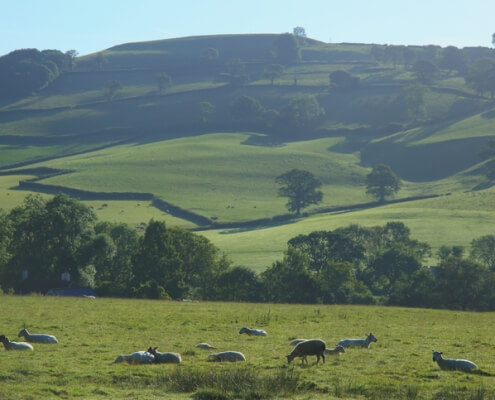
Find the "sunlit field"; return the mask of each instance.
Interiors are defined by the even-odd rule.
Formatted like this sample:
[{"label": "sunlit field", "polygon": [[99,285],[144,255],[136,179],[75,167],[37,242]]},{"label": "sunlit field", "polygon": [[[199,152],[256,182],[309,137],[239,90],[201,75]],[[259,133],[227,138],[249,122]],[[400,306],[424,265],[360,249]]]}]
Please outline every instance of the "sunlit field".
[{"label": "sunlit field", "polygon": [[[149,399],[167,398],[176,399],[258,399],[262,398],[325,399],[489,399],[495,396],[493,349],[494,314],[385,307],[176,302],[137,300],[1,296],[4,312],[0,314],[1,333],[14,340],[21,328],[26,327],[32,333],[47,333],[55,335],[60,343],[56,345],[34,344],[34,352],[0,351],[0,399],[46,399],[73,398],[96,399],[120,398]],[[292,350],[289,341],[295,338],[322,338],[330,349],[343,337],[362,338],[371,331],[379,340],[367,349],[348,349],[339,357],[327,356],[326,362],[315,366],[316,357],[310,356],[308,366],[301,367],[299,358],[288,365],[285,356]],[[146,349],[150,346],[159,346],[159,350],[178,352],[182,355],[182,364],[132,365],[112,363],[118,355]],[[432,360],[432,350],[442,351],[445,357],[466,358],[476,363],[483,373],[469,373],[442,371]],[[207,342],[219,351],[231,350],[243,352],[247,361],[239,363],[214,363],[206,361],[210,352],[194,347],[200,342]],[[237,334],[242,326],[265,329],[268,337],[251,337]]]}]

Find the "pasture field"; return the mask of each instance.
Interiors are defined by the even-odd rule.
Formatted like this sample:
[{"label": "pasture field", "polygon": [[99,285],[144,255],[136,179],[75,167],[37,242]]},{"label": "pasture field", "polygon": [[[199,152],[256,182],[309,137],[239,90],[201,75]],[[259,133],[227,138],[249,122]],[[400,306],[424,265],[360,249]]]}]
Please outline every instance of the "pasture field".
[{"label": "pasture field", "polygon": [[[34,352],[0,351],[0,398],[5,399],[182,399],[483,399],[495,399],[494,327],[494,313],[359,306],[290,305],[136,300],[1,296],[0,333],[14,340],[21,328],[26,327],[33,333],[51,333],[59,339],[59,345],[34,344]],[[326,364],[315,365],[315,357],[308,357],[309,365],[301,367],[299,359],[288,365],[285,357],[291,350],[288,342],[295,338],[322,338],[330,349],[341,339],[348,337],[361,338],[371,331],[379,340],[368,349],[349,349],[339,357],[327,357]],[[146,349],[150,346],[159,346],[159,350],[181,352],[183,362],[178,365],[142,365],[112,364],[117,355]],[[432,360],[432,350],[442,351],[445,357],[466,358],[476,363],[483,373],[469,373],[442,371]],[[194,347],[199,342],[207,342],[217,347],[217,351],[234,350],[243,352],[248,360],[244,363],[212,363],[207,361],[209,352]],[[241,326],[261,328],[268,332],[268,337],[249,337],[237,334]]]},{"label": "pasture field", "polygon": [[263,227],[222,229],[203,231],[199,232],[227,254],[234,264],[246,266],[258,272],[262,272],[274,262],[283,258],[283,252],[287,250],[287,242],[298,235],[320,230],[332,230],[354,224],[365,226],[382,226],[391,221],[402,221],[410,230],[411,238],[428,243],[432,248],[432,256],[427,262],[431,265],[437,264],[436,252],[440,246],[463,246],[467,254],[471,240],[494,233],[495,219],[495,189],[491,188],[483,191],[460,193],[428,199],[386,205],[379,207],[352,211],[318,214],[285,223],[268,225]]}]

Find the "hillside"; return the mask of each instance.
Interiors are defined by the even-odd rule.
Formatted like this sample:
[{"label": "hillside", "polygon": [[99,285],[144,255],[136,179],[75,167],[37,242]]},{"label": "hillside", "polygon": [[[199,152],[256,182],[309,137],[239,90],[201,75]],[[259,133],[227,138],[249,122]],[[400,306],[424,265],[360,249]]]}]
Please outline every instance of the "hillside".
[{"label": "hillside", "polygon": [[[485,179],[479,149],[494,133],[495,101],[465,82],[478,59],[495,59],[495,51],[484,48],[457,49],[466,61],[464,69],[448,59],[449,50],[436,46],[391,46],[367,44],[328,44],[290,35],[257,35],[194,37],[124,44],[76,59],[40,89],[28,95],[9,96],[4,90],[0,102],[0,208],[9,209],[20,203],[27,192],[50,193],[64,191],[87,201],[102,219],[123,220],[138,227],[152,218],[164,218],[167,223],[192,228],[253,222],[253,226],[267,225],[286,213],[284,199],[278,197],[274,178],[292,167],[310,170],[323,182],[324,202],[307,210],[325,227],[325,211],[334,208],[366,204],[373,200],[364,194],[363,183],[372,166],[378,163],[389,164],[404,182],[398,198],[459,193],[490,186]],[[440,66],[434,76],[420,84],[425,91],[419,109],[413,109],[408,93],[420,80],[419,60]],[[318,116],[304,119],[291,102],[303,96],[316,98],[321,111]],[[256,101],[256,110],[245,108],[236,113],[232,105],[244,95]],[[287,234],[278,235],[274,253],[280,255]],[[208,103],[210,108],[202,112],[202,105]],[[119,83],[112,90],[110,82]]]}]

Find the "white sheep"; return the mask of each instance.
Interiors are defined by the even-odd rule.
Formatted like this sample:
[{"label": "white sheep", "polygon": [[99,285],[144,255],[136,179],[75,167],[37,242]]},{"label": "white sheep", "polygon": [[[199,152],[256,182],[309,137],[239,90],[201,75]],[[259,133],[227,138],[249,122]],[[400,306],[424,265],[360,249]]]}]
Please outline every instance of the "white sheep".
[{"label": "white sheep", "polygon": [[223,351],[225,352],[213,353],[208,356],[209,361],[215,361],[222,362],[227,361],[229,362],[246,361],[246,359],[244,355],[240,352],[236,351]]},{"label": "white sheep", "polygon": [[159,347],[149,347],[147,351],[154,356],[154,362],[157,363],[181,363],[182,361],[181,357],[179,353],[169,352],[158,352],[157,349]]},{"label": "white sheep", "polygon": [[320,356],[323,360],[323,363],[325,363],[325,356],[326,344],[323,340],[319,339],[311,339],[300,342],[296,345],[290,354],[286,356],[289,364],[290,364],[295,357],[301,357],[301,365],[303,365],[305,361],[308,363],[306,357],[309,355],[317,355],[317,360],[316,364],[319,364]]},{"label": "white sheep", "polygon": [[27,342],[38,343],[53,344],[57,344],[58,342],[57,338],[55,336],[47,334],[30,334],[27,329],[24,328],[19,332],[18,337],[24,337]]},{"label": "white sheep", "polygon": [[325,349],[325,354],[328,355],[340,355],[340,354],[345,352],[344,346],[338,345],[333,349]]},{"label": "white sheep", "polygon": [[251,329],[247,327],[243,327],[239,330],[239,334],[241,334],[245,333],[249,336],[267,336],[267,332],[261,329]]},{"label": "white sheep", "polygon": [[217,348],[207,343],[203,343],[205,342],[201,343],[200,343],[195,346],[197,348],[198,348],[206,350],[215,349]]},{"label": "white sheep", "polygon": [[358,347],[369,348],[371,342],[377,342],[377,339],[371,332],[368,336],[367,334],[365,339],[344,339],[338,342],[338,346],[339,345],[345,348],[356,347]]},{"label": "white sheep", "polygon": [[9,338],[4,335],[0,335],[0,340],[3,344],[5,348],[5,350],[9,351],[10,350],[33,350],[33,346],[31,344],[24,342],[20,342],[10,341]]},{"label": "white sheep", "polygon": [[152,354],[147,351],[139,351],[133,353],[124,355],[120,355],[115,359],[114,363],[117,363],[126,362],[130,364],[149,364],[154,362],[155,358]]},{"label": "white sheep", "polygon": [[461,359],[457,359],[443,358],[442,356],[442,352],[433,351],[433,361],[437,363],[442,370],[456,370],[463,371],[467,372],[478,368],[476,364],[468,360]]}]

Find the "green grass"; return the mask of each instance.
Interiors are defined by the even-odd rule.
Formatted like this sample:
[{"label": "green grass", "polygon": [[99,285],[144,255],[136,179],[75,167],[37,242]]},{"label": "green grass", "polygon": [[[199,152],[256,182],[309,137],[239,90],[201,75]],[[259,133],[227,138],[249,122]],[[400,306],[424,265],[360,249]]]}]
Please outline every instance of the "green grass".
[{"label": "green grass", "polygon": [[[493,313],[481,313],[380,307],[222,303],[188,303],[157,301],[2,296],[2,307],[10,312],[0,314],[1,332],[13,340],[22,327],[27,326],[30,331],[54,334],[60,340],[58,345],[35,344],[33,352],[0,352],[0,397],[13,400],[44,398],[48,399],[71,398],[97,399],[116,398],[151,399],[220,398],[229,399],[282,398],[305,399],[371,398],[418,399],[489,399],[495,396],[494,377],[441,370],[431,359],[432,349],[443,351],[446,357],[472,359],[485,373],[492,374],[495,370],[490,350],[493,346]],[[309,366],[301,367],[298,358],[288,367],[285,357],[291,349],[287,342],[294,338],[323,338],[331,348],[344,337],[362,337],[371,330],[379,340],[368,349],[353,349],[336,358],[327,357],[326,364],[314,365],[315,357],[309,357]],[[184,361],[179,365],[134,366],[112,363],[117,355],[145,349],[152,345],[164,351],[180,352]],[[206,341],[221,350],[236,350],[245,353],[247,362],[238,364],[219,364],[207,362],[208,351],[199,350],[194,345]],[[238,330],[243,325],[265,329],[269,335],[263,338],[239,335]]]}]

